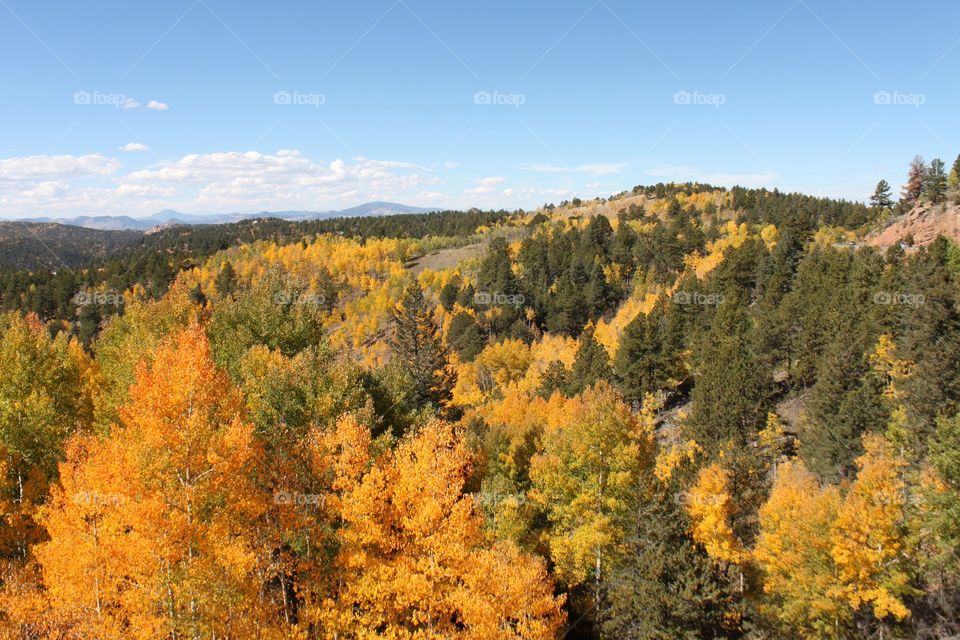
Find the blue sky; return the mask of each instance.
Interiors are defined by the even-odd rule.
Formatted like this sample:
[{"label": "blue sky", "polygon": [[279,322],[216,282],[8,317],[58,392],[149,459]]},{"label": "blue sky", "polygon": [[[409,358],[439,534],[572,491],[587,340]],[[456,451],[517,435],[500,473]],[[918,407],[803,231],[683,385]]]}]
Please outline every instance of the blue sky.
[{"label": "blue sky", "polygon": [[428,206],[527,207],[571,197],[606,195],[641,184],[675,180],[763,186],[857,199],[866,197],[881,177],[899,187],[911,156],[942,157],[949,165],[960,151],[960,30],[960,4],[948,2],[785,0],[649,3],[616,0],[557,0],[550,2],[375,0],[361,2],[182,0],[159,2],[0,0],[0,127],[0,217],[106,214],[145,215],[166,207],[195,212],[341,208],[377,198]]}]

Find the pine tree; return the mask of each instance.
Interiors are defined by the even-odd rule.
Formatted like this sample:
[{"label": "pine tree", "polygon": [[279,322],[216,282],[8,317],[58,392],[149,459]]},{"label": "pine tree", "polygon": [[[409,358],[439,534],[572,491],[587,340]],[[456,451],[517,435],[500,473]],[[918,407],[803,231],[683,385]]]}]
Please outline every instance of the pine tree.
[{"label": "pine tree", "polygon": [[458,278],[455,278],[446,283],[440,292],[439,297],[441,304],[446,311],[452,311],[454,303],[455,303],[460,292],[460,283]]},{"label": "pine tree", "polygon": [[692,410],[684,426],[689,436],[709,452],[716,452],[724,442],[732,442],[734,446],[743,446],[750,442],[764,426],[772,395],[772,376],[750,352],[744,337],[711,333],[704,343],[702,359],[691,398]]},{"label": "pine tree", "polygon": [[823,478],[831,480],[849,476],[854,468],[854,461],[862,452],[860,447],[861,437],[865,432],[882,430],[888,420],[888,414],[882,401],[882,382],[872,373],[864,355],[865,347],[847,333],[841,333],[827,350],[817,369],[817,381],[811,390],[803,422],[801,455],[809,468]]},{"label": "pine tree", "polygon": [[721,638],[738,636],[726,617],[735,607],[727,578],[701,546],[690,538],[691,521],[678,498],[681,491],[676,473],[668,482],[655,484],[637,507],[637,525],[626,538],[627,552],[612,572],[606,617],[602,624],[603,637],[627,640],[657,640],[669,638]]},{"label": "pine tree", "polygon": [[921,196],[923,192],[927,169],[924,160],[920,155],[914,157],[910,164],[907,181],[903,187],[902,192],[901,202],[905,208],[909,209],[913,207]]},{"label": "pine tree", "polygon": [[960,156],[959,154],[953,164],[948,176],[948,188],[951,190],[957,190],[960,186]]},{"label": "pine tree", "polygon": [[944,417],[938,420],[933,440],[930,446],[929,462],[935,473],[935,481],[930,483],[932,487],[928,491],[929,507],[924,513],[927,523],[935,534],[935,542],[931,559],[932,568],[938,573],[945,569],[955,584],[960,580],[960,556],[956,553],[960,546],[960,414],[948,418]]},{"label": "pine tree", "polygon": [[484,348],[486,341],[481,328],[470,314],[465,312],[460,312],[453,316],[448,327],[447,341],[450,347],[458,353],[462,361],[467,362],[472,361]]},{"label": "pine tree", "polygon": [[658,304],[649,314],[640,314],[625,327],[615,359],[615,370],[622,391],[626,399],[636,404],[640,402],[646,394],[665,390],[670,384],[681,376],[680,367],[679,346],[670,336],[671,324],[663,306]]},{"label": "pine tree", "polygon": [[910,445],[916,455],[921,457],[933,432],[937,415],[955,415],[960,409],[960,378],[956,375],[960,367],[960,308],[956,296],[956,279],[949,271],[950,250],[948,241],[941,236],[916,256],[912,268],[910,290],[922,297],[922,304],[918,304],[906,318],[906,329],[902,338],[903,358],[916,364],[902,385],[911,433]]},{"label": "pine tree", "polygon": [[931,161],[926,173],[924,180],[923,195],[924,199],[932,203],[937,204],[942,202],[945,196],[947,188],[947,181],[944,162],[938,158]]},{"label": "pine tree", "polygon": [[871,206],[878,210],[887,209],[893,206],[893,202],[891,198],[891,188],[889,184],[886,180],[880,180],[876,186],[874,193],[870,198]]},{"label": "pine tree", "polygon": [[553,360],[546,368],[541,377],[537,393],[544,398],[549,398],[556,391],[564,392],[568,387],[570,383],[569,378],[569,372],[561,360]]},{"label": "pine tree", "polygon": [[570,375],[567,391],[569,395],[574,395],[592,386],[599,380],[612,380],[613,374],[608,355],[604,347],[597,342],[592,323],[582,333],[579,340],[579,345]]},{"label": "pine tree", "polygon": [[417,404],[431,403],[437,411],[444,409],[451,399],[456,373],[449,366],[448,354],[438,330],[432,319],[432,313],[419,284],[415,279],[406,288],[394,311],[394,333],[391,343],[394,355],[411,377]]},{"label": "pine tree", "polygon": [[238,277],[234,268],[230,261],[226,261],[218,274],[215,284],[215,288],[218,294],[222,296],[228,296],[233,294],[236,290],[238,282]]}]

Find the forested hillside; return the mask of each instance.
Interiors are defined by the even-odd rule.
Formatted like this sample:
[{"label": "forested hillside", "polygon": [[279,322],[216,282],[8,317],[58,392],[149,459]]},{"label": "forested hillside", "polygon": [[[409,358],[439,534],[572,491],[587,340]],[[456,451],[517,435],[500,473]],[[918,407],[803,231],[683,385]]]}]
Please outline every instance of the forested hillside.
[{"label": "forested hillside", "polygon": [[117,250],[140,237],[140,233],[133,231],[102,231],[49,223],[15,222],[0,222],[0,267],[6,270],[39,269],[55,270],[75,267],[92,261],[105,259],[109,253]]},{"label": "forested hillside", "polygon": [[[536,211],[443,213],[299,223],[270,220],[161,232],[72,272],[3,272],[0,328],[1,630],[10,638],[525,638],[946,638],[960,633],[960,247],[950,238],[872,248],[861,241],[900,213],[946,204],[960,186],[924,166],[915,202],[877,198],[870,206],[776,191],[677,184],[638,187],[603,199],[548,204]],[[452,266],[411,268],[411,258],[470,245],[483,249]]]}]

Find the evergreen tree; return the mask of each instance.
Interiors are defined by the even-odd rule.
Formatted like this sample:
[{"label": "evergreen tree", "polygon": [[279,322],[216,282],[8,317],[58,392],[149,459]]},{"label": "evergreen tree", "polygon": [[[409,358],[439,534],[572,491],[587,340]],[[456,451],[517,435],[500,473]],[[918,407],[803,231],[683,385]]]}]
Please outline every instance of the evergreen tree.
[{"label": "evergreen tree", "polygon": [[439,297],[440,302],[444,309],[448,312],[452,310],[455,303],[460,292],[459,283],[457,279],[452,279],[444,285],[440,292]]},{"label": "evergreen tree", "polygon": [[238,279],[235,269],[228,260],[221,269],[215,282],[215,288],[218,294],[222,296],[227,296],[231,295],[236,291]]},{"label": "evergreen tree", "polygon": [[580,336],[578,348],[570,375],[567,390],[569,395],[575,395],[591,387],[599,380],[609,380],[613,379],[613,373],[606,350],[595,338],[593,325],[591,323]]},{"label": "evergreen tree", "polygon": [[478,275],[478,284],[479,290],[492,296],[496,294],[506,295],[520,293],[519,282],[513,272],[511,259],[507,242],[503,238],[499,237],[491,240],[486,257],[482,263]]},{"label": "evergreen tree", "polygon": [[925,163],[922,157],[918,155],[911,162],[909,168],[907,181],[903,187],[901,202],[905,208],[909,209],[914,206],[922,194],[927,170]]},{"label": "evergreen tree", "polygon": [[662,306],[658,305],[647,315],[641,313],[625,327],[614,362],[615,371],[625,398],[635,404],[640,402],[646,394],[665,390],[671,380],[676,380],[681,376],[679,352],[682,347],[670,332],[671,325]]},{"label": "evergreen tree", "polygon": [[611,286],[607,283],[606,276],[603,269],[598,262],[595,262],[591,270],[589,282],[584,293],[587,300],[587,306],[589,307],[591,320],[598,320],[617,299]]},{"label": "evergreen tree", "polygon": [[891,188],[889,184],[886,180],[880,180],[876,186],[874,193],[870,198],[871,206],[878,210],[887,209],[893,206],[893,202],[891,198]]},{"label": "evergreen tree", "polygon": [[207,298],[199,284],[190,290],[189,294],[189,298],[192,303],[198,305],[202,306],[206,304]]},{"label": "evergreen tree", "polygon": [[923,194],[924,199],[935,204],[942,202],[945,196],[947,188],[947,181],[944,162],[938,158],[931,161],[926,173],[924,181]]},{"label": "evergreen tree", "polygon": [[960,154],[953,164],[948,176],[948,189],[955,190],[960,188]]},{"label": "evergreen tree", "polygon": [[630,640],[723,638],[736,636],[725,619],[725,614],[735,608],[727,579],[701,546],[690,539],[690,519],[678,498],[683,491],[674,478],[668,484],[654,487],[651,495],[638,506],[636,528],[627,540],[627,552],[612,574],[605,620],[602,624],[603,637]]},{"label": "evergreen tree", "polygon": [[460,356],[462,361],[472,361],[483,349],[486,342],[481,328],[470,314],[462,312],[457,314],[451,319],[448,329],[448,343]]},{"label": "evergreen tree", "polygon": [[547,317],[547,327],[549,331],[556,333],[562,333],[575,337],[579,336],[589,317],[589,308],[583,294],[583,283],[577,284],[574,274],[568,271],[560,280],[556,293],[553,298],[550,311]]},{"label": "evergreen tree", "polygon": [[556,391],[564,392],[567,388],[569,384],[569,372],[561,360],[555,360],[548,365],[542,374],[537,392],[541,397],[548,398]]},{"label": "evergreen tree", "polygon": [[937,536],[939,553],[936,559],[937,566],[946,568],[956,582],[960,582],[960,555],[956,554],[960,546],[960,415],[939,418],[930,448],[929,462],[936,472],[938,480],[942,483],[942,487],[932,492],[934,505],[927,515]]},{"label": "evergreen tree", "polygon": [[709,333],[701,344],[698,370],[691,398],[692,410],[684,426],[689,436],[709,452],[716,452],[724,442],[732,442],[734,446],[746,446],[764,426],[772,395],[772,376],[749,351],[746,337],[719,330]]},{"label": "evergreen tree", "polygon": [[905,403],[913,435],[911,444],[918,456],[924,452],[938,415],[953,415],[960,410],[960,357],[960,312],[956,291],[957,283],[947,267],[950,254],[948,241],[942,236],[916,256],[911,269],[909,288],[917,304],[913,307],[905,306],[909,313],[905,319],[906,329],[902,340],[904,358],[915,364],[910,376],[904,381]]},{"label": "evergreen tree", "polygon": [[415,279],[406,288],[394,311],[395,330],[391,343],[394,355],[401,363],[412,379],[415,397],[418,404],[431,403],[437,410],[445,408],[451,398],[456,375],[449,366],[448,355],[438,330],[432,320],[432,313],[419,284]]},{"label": "evergreen tree", "polygon": [[889,417],[882,403],[882,386],[871,372],[862,352],[862,345],[852,344],[850,335],[839,335],[827,352],[818,369],[817,382],[811,390],[800,436],[802,456],[808,468],[822,478],[832,481],[848,476],[853,472],[855,459],[862,454],[861,437],[866,432],[884,430]]}]

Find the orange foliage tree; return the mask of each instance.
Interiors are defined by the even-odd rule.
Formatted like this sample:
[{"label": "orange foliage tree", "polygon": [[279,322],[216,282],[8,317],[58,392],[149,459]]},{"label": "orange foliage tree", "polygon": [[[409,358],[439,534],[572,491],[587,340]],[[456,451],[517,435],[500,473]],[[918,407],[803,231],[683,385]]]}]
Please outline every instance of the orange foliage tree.
[{"label": "orange foliage tree", "polygon": [[73,443],[70,456],[61,469],[62,487],[54,491],[43,521],[52,538],[37,549],[51,614],[74,623],[73,633],[83,637],[118,638],[193,637],[265,637],[270,616],[260,605],[256,529],[252,524],[264,513],[267,500],[252,481],[260,455],[251,427],[243,418],[242,399],[223,373],[214,368],[203,328],[194,324],[159,349],[151,365],[139,367],[128,403],[120,409],[121,422],[105,440],[80,439]]},{"label": "orange foliage tree", "polygon": [[451,425],[436,420],[423,427],[417,435],[405,437],[396,450],[384,454],[360,480],[348,480],[364,465],[353,448],[352,463],[340,462],[343,526],[339,534],[341,549],[336,561],[341,587],[338,593],[311,612],[312,619],[324,626],[328,638],[391,638],[444,639],[457,638],[554,639],[562,622],[561,599],[554,596],[543,560],[521,553],[512,542],[487,543],[475,500],[462,492],[470,467],[470,455]]}]

